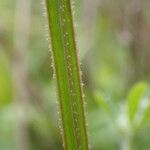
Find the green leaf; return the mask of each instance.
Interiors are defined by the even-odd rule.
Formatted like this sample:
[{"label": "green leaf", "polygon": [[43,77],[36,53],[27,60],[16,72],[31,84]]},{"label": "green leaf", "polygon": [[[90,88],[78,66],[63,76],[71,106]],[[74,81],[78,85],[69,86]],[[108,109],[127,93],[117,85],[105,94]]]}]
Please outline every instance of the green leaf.
[{"label": "green leaf", "polygon": [[72,15],[71,4],[71,0],[46,0],[47,13],[50,32],[52,47],[55,74],[57,82],[57,86],[59,99],[60,112],[61,116],[61,128],[63,137],[64,149],[69,150],[88,150],[88,142],[85,117],[83,96],[81,84],[80,70],[78,62],[76,45],[74,32]]},{"label": "green leaf", "polygon": [[150,118],[150,105],[145,111],[143,117],[143,121],[141,122],[145,122],[149,120]]},{"label": "green leaf", "polygon": [[140,101],[141,100],[144,93],[147,87],[147,83],[143,82],[140,82],[138,83],[132,87],[129,93],[127,99],[128,97],[128,113],[130,121],[133,121],[138,110],[139,105]]},{"label": "green leaf", "polygon": [[143,114],[143,116],[138,126],[139,128],[144,125],[145,125],[145,122],[146,124],[149,120],[150,122],[150,106],[148,106],[145,110]]}]

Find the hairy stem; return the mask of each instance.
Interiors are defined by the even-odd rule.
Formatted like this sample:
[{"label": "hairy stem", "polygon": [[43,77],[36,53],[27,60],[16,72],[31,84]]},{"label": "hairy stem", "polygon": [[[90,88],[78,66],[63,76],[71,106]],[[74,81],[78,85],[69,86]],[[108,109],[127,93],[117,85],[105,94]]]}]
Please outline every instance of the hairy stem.
[{"label": "hairy stem", "polygon": [[46,4],[50,32],[52,47],[54,66],[56,76],[60,108],[63,140],[64,149],[69,150],[88,150],[88,141],[86,127],[84,108],[83,95],[81,83],[80,70],[78,62],[74,31],[70,0],[45,0]]}]

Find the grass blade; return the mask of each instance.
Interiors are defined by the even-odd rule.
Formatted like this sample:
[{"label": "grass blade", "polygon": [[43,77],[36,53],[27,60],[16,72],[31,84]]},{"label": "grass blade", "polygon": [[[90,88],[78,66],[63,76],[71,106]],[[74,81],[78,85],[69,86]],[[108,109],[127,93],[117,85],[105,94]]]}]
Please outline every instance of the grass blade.
[{"label": "grass blade", "polygon": [[86,129],[84,109],[83,96],[81,84],[80,70],[79,68],[75,41],[73,23],[71,8],[70,0],[45,0],[46,4],[49,24],[52,47],[54,66],[56,76],[60,107],[62,123],[63,138],[64,148],[67,150],[88,150],[88,141]]}]

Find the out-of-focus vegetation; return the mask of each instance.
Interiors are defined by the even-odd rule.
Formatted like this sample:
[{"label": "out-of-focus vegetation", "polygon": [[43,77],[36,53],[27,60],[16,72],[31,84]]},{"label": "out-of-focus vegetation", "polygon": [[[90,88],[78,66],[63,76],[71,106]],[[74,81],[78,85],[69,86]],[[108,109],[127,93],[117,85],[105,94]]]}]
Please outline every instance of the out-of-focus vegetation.
[{"label": "out-of-focus vegetation", "polygon": [[[149,83],[150,77],[150,13],[150,2],[145,0],[116,0],[115,2],[111,0],[74,0],[75,21],[77,25],[76,32],[78,42],[79,56],[82,63],[81,67],[83,73],[84,91],[87,103],[89,137],[91,145],[91,149],[96,150],[149,150],[150,146],[150,103]],[[58,117],[57,113],[55,87],[51,65],[50,53],[46,39],[45,22],[43,15],[43,10],[42,1],[32,0],[1,0],[0,3],[0,149],[5,150],[46,150],[50,149],[55,150],[62,150],[62,144],[58,126]]]}]

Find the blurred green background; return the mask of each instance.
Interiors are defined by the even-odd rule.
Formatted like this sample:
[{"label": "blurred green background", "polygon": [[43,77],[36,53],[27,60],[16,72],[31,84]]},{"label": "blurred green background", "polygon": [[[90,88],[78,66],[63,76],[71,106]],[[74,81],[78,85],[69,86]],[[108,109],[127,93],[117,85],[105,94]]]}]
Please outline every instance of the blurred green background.
[{"label": "blurred green background", "polygon": [[[83,75],[84,91],[87,104],[87,118],[90,144],[92,150],[150,150],[150,94],[149,90],[150,70],[150,0],[82,0],[74,0],[73,8],[76,31],[76,36]],[[51,66],[51,55],[48,46],[47,36],[48,30],[47,30],[45,14],[42,0],[1,0],[0,3],[0,150],[62,150],[62,143],[58,128],[58,120],[57,97],[55,93],[55,82],[53,79],[53,72]],[[130,118],[128,114],[128,108],[134,108],[135,116],[134,121],[130,122]]]}]

